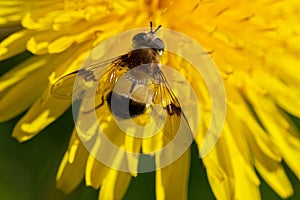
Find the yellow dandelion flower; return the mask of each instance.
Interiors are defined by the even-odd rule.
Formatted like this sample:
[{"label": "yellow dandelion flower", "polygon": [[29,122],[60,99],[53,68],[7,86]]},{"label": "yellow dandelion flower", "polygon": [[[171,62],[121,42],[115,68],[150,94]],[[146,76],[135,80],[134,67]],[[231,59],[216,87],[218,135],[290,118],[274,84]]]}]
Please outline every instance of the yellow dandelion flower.
[{"label": "yellow dandelion flower", "polygon": [[[21,142],[31,139],[65,112],[71,105],[72,101],[59,99],[51,95],[51,86],[62,76],[78,69],[94,47],[109,37],[127,30],[148,26],[150,20],[156,25],[161,24],[166,28],[178,31],[187,35],[195,40],[205,48],[211,58],[216,64],[223,79],[226,92],[226,120],[220,138],[212,150],[202,159],[210,186],[216,199],[261,199],[260,184],[262,179],[282,198],[287,198],[293,195],[294,191],[284,168],[283,161],[300,180],[300,144],[299,131],[292,119],[300,118],[300,82],[299,75],[300,30],[299,26],[300,14],[300,4],[298,0],[284,1],[272,1],[268,0],[254,1],[214,1],[208,0],[170,1],[166,0],[156,1],[141,0],[133,1],[128,0],[106,1],[102,0],[38,1],[12,0],[0,2],[0,25],[3,35],[8,35],[0,44],[0,59],[5,60],[26,51],[32,53],[25,60],[0,77],[0,121],[4,122],[26,111],[14,128],[12,135]],[[133,175],[138,176],[135,172],[130,173],[110,168],[95,158],[85,147],[75,128],[56,176],[57,187],[67,193],[75,189],[84,178],[86,185],[100,190],[98,199],[123,199]],[[189,148],[178,159],[169,166],[156,170],[155,187],[157,199],[187,199],[191,157]],[[103,125],[108,137],[119,147],[138,153],[142,146],[144,152],[150,152],[161,146],[160,138],[148,141],[135,140],[126,136],[117,137],[114,133],[120,132],[112,122],[108,121]],[[200,151],[205,133],[209,129],[211,114],[211,100],[204,83],[194,80],[191,85],[197,88],[200,106],[201,120],[199,124],[199,133],[194,139]],[[164,59],[166,64],[173,66],[189,79],[194,72],[187,63],[168,54]],[[114,156],[113,162],[125,162],[129,165],[136,166],[136,160],[125,161],[127,155],[120,153]],[[104,107],[98,117],[108,114]],[[94,145],[101,149],[100,141]]]}]

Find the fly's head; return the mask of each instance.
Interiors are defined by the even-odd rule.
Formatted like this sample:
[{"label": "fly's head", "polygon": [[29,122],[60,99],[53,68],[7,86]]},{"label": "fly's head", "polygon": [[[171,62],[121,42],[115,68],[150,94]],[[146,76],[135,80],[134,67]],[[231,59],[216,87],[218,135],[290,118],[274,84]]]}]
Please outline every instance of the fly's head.
[{"label": "fly's head", "polygon": [[157,27],[153,32],[152,27],[152,22],[150,22],[150,32],[144,33],[139,33],[134,36],[132,40],[133,48],[136,49],[146,48],[150,48],[154,50],[161,56],[164,50],[164,42],[158,37],[157,37],[156,33],[159,29],[161,26],[161,25]]}]

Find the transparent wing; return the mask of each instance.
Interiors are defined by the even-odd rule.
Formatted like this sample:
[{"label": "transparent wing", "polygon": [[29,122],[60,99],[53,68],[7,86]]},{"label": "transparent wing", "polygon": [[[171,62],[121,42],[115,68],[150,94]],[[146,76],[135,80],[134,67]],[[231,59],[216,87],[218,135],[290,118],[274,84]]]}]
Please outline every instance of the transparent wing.
[{"label": "transparent wing", "polygon": [[70,73],[64,76],[57,80],[51,88],[51,93],[54,97],[65,99],[74,98],[81,99],[85,97],[92,97],[96,95],[100,94],[107,89],[112,88],[115,83],[121,72],[127,72],[127,66],[122,66],[120,65],[122,61],[122,56],[92,65]]},{"label": "transparent wing", "polygon": [[156,80],[153,87],[152,96],[152,104],[160,104],[163,109],[164,114],[166,114],[166,118],[164,122],[158,116],[157,123],[164,123],[163,128],[163,133],[172,140],[175,140],[176,143],[184,145],[190,144],[193,139],[193,135],[187,119],[182,109],[178,100],[173,92],[170,87],[165,76],[161,70],[157,70],[153,78]]}]

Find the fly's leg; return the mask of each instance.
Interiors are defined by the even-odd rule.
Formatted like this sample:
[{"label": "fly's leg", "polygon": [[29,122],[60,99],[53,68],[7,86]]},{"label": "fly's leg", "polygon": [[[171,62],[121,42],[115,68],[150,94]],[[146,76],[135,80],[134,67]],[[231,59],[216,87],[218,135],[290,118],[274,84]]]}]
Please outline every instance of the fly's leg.
[{"label": "fly's leg", "polygon": [[104,105],[104,97],[102,94],[101,101],[94,109],[91,109],[83,112],[84,114],[88,114],[93,111],[99,108]]}]

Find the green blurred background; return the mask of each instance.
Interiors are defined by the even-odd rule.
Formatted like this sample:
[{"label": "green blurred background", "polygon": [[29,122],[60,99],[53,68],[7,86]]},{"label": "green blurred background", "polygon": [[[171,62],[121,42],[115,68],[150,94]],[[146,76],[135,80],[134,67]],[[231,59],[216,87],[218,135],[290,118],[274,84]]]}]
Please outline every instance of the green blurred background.
[{"label": "green blurred background", "polygon": [[[27,142],[21,143],[11,137],[13,128],[22,115],[4,123],[0,123],[0,200],[13,200],[17,199],[28,200],[70,200],[97,199],[98,191],[84,185],[84,180],[74,191],[67,195],[55,188],[55,177],[61,160],[67,148],[69,140],[73,127],[73,120],[70,108],[65,114],[35,137]],[[210,200],[215,199],[208,183],[204,167],[198,156],[196,145],[192,144],[192,160],[189,183],[189,199],[193,200],[200,199]],[[155,199],[155,172],[139,174],[137,178],[133,178],[128,190],[124,199],[129,200],[141,200],[139,199],[151,200]],[[21,61],[31,55],[27,52],[5,61],[0,62],[0,76]],[[261,179],[261,185],[262,199],[269,200],[279,200],[281,198],[273,192],[267,184]],[[292,172],[284,165],[287,173],[292,183],[295,190],[295,195],[288,200],[300,200],[300,183]],[[300,128],[300,120],[294,119],[299,126]]]}]

